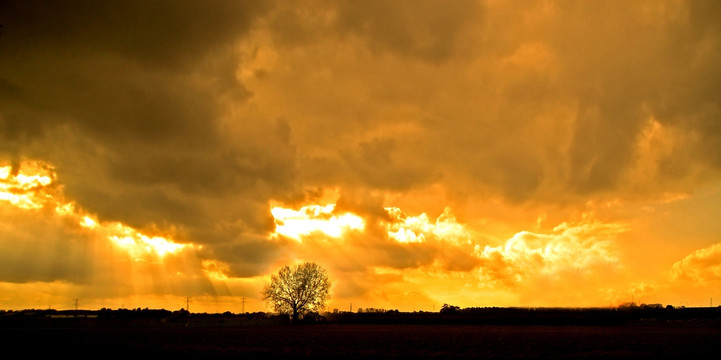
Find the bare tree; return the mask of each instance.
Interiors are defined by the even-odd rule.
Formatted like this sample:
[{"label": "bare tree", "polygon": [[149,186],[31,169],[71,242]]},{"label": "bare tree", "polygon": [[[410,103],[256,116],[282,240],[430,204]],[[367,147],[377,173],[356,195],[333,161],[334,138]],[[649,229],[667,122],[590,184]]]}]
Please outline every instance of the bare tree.
[{"label": "bare tree", "polygon": [[263,290],[263,298],[272,304],[275,310],[280,313],[290,315],[292,320],[297,320],[310,312],[322,309],[329,298],[330,284],[326,270],[314,263],[307,262],[298,265],[282,267],[276,275],[272,275],[270,281]]}]

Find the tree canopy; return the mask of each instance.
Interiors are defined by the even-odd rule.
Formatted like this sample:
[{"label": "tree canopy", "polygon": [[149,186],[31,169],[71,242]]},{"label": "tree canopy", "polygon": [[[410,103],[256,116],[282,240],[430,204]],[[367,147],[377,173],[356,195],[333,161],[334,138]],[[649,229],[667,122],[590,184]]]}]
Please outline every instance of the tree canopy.
[{"label": "tree canopy", "polygon": [[331,283],[328,278],[326,270],[314,263],[307,262],[300,264],[282,267],[277,274],[271,276],[270,282],[264,287],[263,294],[264,300],[268,301],[278,313],[290,315],[293,320],[301,318],[310,312],[322,309],[329,297]]}]

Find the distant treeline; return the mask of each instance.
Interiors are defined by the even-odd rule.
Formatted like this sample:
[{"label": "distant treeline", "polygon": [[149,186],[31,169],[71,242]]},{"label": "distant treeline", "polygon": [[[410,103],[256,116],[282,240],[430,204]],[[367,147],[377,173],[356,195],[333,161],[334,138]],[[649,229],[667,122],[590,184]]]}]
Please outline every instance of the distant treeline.
[{"label": "distant treeline", "polygon": [[[692,308],[665,306],[657,304],[643,305],[628,304],[615,308],[532,308],[510,307],[476,307],[462,308],[446,304],[437,312],[401,312],[397,310],[371,309],[348,312],[338,311],[308,314],[300,323],[377,324],[427,324],[512,325],[619,325],[649,321],[673,322],[688,321],[710,321],[721,322],[721,307],[704,307]],[[260,312],[236,314],[231,312],[217,313],[191,313],[183,309],[174,311],[162,309],[104,309],[97,310],[34,310],[8,311],[0,310],[0,327],[45,326],[147,326],[257,326],[290,324],[289,317],[270,313]]]},{"label": "distant treeline", "polygon": [[414,323],[437,324],[478,324],[501,325],[620,325],[631,322],[646,321],[672,321],[695,320],[721,321],[721,307],[685,308],[664,307],[657,304],[647,305],[643,304],[638,306],[633,304],[614,308],[547,308],[495,307],[478,307],[462,308],[454,306],[446,305],[438,312],[400,312],[396,310],[352,313],[347,312],[327,314],[329,321],[348,323]]}]

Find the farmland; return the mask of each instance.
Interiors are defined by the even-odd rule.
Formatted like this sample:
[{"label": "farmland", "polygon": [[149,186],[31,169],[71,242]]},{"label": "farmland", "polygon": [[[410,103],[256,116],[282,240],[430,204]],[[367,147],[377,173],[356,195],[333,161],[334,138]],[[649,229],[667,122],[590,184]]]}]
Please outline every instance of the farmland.
[{"label": "farmland", "polygon": [[[176,313],[156,313],[152,316],[129,318],[98,316],[61,317],[25,317],[16,321],[8,321],[8,316],[0,317],[0,343],[6,352],[20,351],[29,355],[119,356],[152,355],[213,358],[256,358],[275,357],[298,358],[374,358],[378,359],[425,358],[481,358],[504,359],[537,358],[583,359],[594,358],[656,358],[660,356],[715,357],[721,352],[721,324],[713,311],[705,317],[678,318],[672,319],[663,318],[627,317],[613,323],[593,323],[573,324],[568,317],[561,323],[557,318],[525,322],[497,317],[495,324],[491,319],[468,321],[469,317],[443,318],[436,313],[420,314],[398,314],[362,319],[349,314],[314,323],[291,324],[272,317],[195,314],[184,317]],[[523,318],[532,320],[533,316],[528,314]],[[158,318],[159,314],[172,315]]]}]

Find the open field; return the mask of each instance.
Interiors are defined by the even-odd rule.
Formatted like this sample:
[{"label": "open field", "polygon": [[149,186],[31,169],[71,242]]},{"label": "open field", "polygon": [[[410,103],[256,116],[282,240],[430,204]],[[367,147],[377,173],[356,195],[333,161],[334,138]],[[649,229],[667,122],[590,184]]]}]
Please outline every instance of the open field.
[{"label": "open field", "polygon": [[217,358],[232,358],[239,359],[272,357],[289,358],[373,358],[377,359],[404,358],[412,359],[433,358],[517,359],[528,358],[582,359],[597,358],[633,359],[666,356],[680,358],[717,358],[721,351],[721,328],[717,321],[652,322],[607,326],[523,325],[394,324],[346,324],[330,323],[299,325],[239,326],[90,326],[5,326],[0,328],[0,342],[6,354],[18,351],[25,356],[47,355],[94,356],[145,356]]}]

